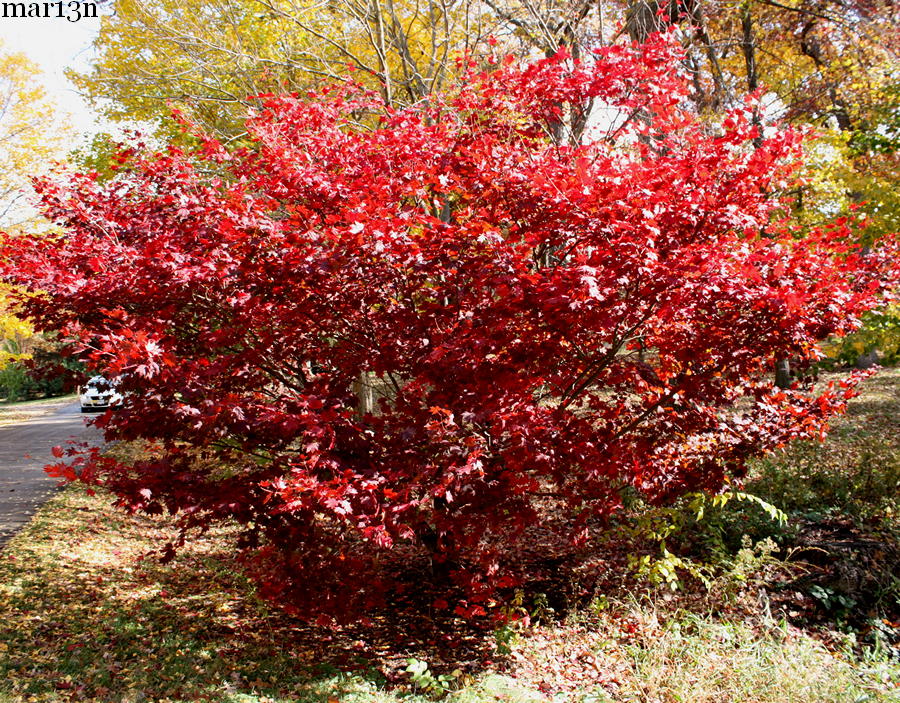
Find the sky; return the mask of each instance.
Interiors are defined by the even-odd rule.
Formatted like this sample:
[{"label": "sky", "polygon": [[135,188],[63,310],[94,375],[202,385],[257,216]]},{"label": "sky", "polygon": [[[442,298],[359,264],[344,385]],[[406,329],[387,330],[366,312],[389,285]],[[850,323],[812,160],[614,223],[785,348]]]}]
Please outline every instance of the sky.
[{"label": "sky", "polygon": [[70,22],[65,17],[29,18],[16,18],[0,17],[0,40],[5,50],[24,53],[41,67],[43,75],[38,78],[57,104],[70,115],[72,124],[79,133],[93,133],[101,129],[102,125],[63,73],[67,68],[86,69],[93,55],[92,42],[100,29],[100,19],[83,17],[79,21]]}]

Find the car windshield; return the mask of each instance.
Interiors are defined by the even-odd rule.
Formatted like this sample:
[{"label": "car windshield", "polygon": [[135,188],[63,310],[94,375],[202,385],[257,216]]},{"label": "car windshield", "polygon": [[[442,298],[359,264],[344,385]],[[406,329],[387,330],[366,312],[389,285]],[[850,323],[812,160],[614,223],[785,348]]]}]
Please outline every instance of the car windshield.
[{"label": "car windshield", "polygon": [[106,379],[101,377],[94,377],[88,381],[87,386],[88,388],[103,392],[112,390],[113,383]]}]

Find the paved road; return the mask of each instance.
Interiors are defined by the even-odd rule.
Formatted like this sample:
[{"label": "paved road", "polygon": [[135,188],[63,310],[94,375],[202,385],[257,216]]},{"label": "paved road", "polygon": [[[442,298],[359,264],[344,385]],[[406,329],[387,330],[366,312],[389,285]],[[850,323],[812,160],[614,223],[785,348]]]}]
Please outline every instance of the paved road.
[{"label": "paved road", "polygon": [[85,426],[85,422],[91,415],[82,416],[78,403],[73,403],[60,408],[52,408],[45,414],[12,424],[0,425],[0,547],[27,522],[39,506],[53,494],[60,480],[46,476],[42,468],[46,465],[60,461],[52,456],[52,447],[58,445],[65,446],[69,439],[98,442],[100,435],[97,429]]}]

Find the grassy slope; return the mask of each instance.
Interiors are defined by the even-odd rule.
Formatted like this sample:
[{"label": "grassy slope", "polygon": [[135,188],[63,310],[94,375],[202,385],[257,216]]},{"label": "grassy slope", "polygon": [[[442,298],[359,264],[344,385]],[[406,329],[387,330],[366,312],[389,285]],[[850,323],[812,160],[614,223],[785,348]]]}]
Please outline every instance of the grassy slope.
[{"label": "grassy slope", "polygon": [[[900,668],[881,654],[860,658],[843,650],[840,637],[813,638],[797,624],[820,627],[791,599],[770,601],[760,590],[760,583],[733,568],[715,599],[730,604],[710,615],[708,598],[675,597],[658,591],[636,599],[613,593],[561,621],[545,610],[531,608],[536,625],[522,630],[477,631],[457,622],[446,647],[428,639],[451,635],[414,632],[399,616],[339,631],[299,625],[260,604],[247,583],[231,569],[225,533],[212,534],[190,545],[172,565],[139,558],[171,532],[167,521],[125,516],[110,509],[104,497],[89,497],[74,486],[56,496],[0,554],[0,701],[221,701],[253,703],[299,701],[392,703],[427,699],[428,674],[415,686],[404,672],[407,657],[416,657],[448,676],[449,700],[459,703],[490,701],[573,701],[797,703],[900,701]],[[752,488],[785,505],[794,518],[793,532],[775,536],[788,542],[835,537],[827,529],[850,531],[853,545],[897,528],[894,464],[900,444],[900,371],[893,370],[872,381],[827,445],[797,447],[760,465]],[[832,578],[836,563],[803,562],[802,573]],[[838,595],[841,582],[817,581]],[[817,603],[794,588],[809,609]],[[433,694],[440,688],[432,676]]]},{"label": "grassy slope", "polygon": [[78,395],[69,395],[59,397],[38,399],[36,400],[13,402],[0,401],[0,425],[9,424],[26,420],[39,415],[47,413],[76,401]]}]

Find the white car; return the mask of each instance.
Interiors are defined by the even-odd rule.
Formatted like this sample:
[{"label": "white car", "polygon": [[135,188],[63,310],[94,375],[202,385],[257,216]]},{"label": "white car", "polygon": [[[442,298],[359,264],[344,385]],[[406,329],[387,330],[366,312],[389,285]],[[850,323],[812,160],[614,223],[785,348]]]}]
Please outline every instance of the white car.
[{"label": "white car", "polygon": [[87,383],[80,396],[81,413],[101,412],[120,404],[123,398],[116,388],[117,380],[109,380],[102,376],[94,376]]}]

